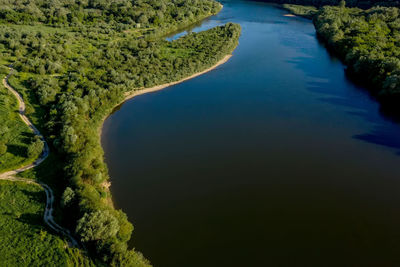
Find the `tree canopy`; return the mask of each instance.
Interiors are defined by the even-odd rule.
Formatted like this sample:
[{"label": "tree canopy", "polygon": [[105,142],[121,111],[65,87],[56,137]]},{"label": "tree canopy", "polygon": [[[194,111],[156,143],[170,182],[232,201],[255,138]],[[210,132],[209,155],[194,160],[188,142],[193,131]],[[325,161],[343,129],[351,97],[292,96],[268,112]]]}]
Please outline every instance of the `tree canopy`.
[{"label": "tree canopy", "polygon": [[363,10],[355,8],[347,8],[342,5],[338,7],[323,7],[317,14],[313,20],[319,35],[328,45],[332,49],[343,59],[348,66],[348,71],[351,75],[370,89],[378,97],[385,103],[391,103],[396,105],[400,99],[400,13],[398,8],[390,7],[375,7],[368,10]]}]

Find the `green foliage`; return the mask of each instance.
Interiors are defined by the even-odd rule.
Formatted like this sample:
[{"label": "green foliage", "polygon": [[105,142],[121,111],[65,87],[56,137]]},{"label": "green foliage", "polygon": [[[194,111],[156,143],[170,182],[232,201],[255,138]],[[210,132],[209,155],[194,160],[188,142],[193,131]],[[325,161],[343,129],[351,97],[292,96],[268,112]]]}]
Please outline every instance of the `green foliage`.
[{"label": "green foliage", "polygon": [[74,191],[69,187],[67,187],[64,192],[61,199],[61,205],[62,207],[66,207],[72,204],[73,200],[74,200],[76,195]]},{"label": "green foliage", "polygon": [[0,266],[94,266],[91,262],[76,249],[70,249],[64,240],[51,232],[43,225],[43,216],[45,205],[45,196],[44,192],[40,187],[36,185],[19,182],[0,181],[0,225],[1,229],[0,240]]},{"label": "green foliage", "polygon": [[[270,2],[282,4],[303,5],[307,5],[311,6],[320,7],[328,5],[332,6],[336,6],[340,5],[343,0],[258,0],[265,2]],[[391,6],[400,7],[400,2],[397,0],[347,0],[345,4],[350,7],[357,7],[366,9],[370,8],[374,6]]]},{"label": "green foliage", "polygon": [[30,158],[36,158],[42,153],[44,146],[44,144],[42,140],[37,136],[35,136],[33,142],[28,146],[27,153],[27,157]]},{"label": "green foliage", "polygon": [[104,30],[111,28],[119,30],[126,30],[134,28],[152,28],[157,27],[157,31],[169,30],[197,21],[210,15],[215,14],[220,10],[221,6],[216,1],[186,0],[176,0],[172,1],[164,0],[155,1],[149,0],[118,0],[108,1],[104,0],[88,1],[73,1],[63,0],[51,1],[51,5],[45,0],[33,0],[29,1],[7,0],[0,0],[0,21],[16,24],[25,24],[32,25],[40,23],[56,26],[68,26],[79,27],[87,25],[95,27]]},{"label": "green foliage", "polygon": [[[1,83],[0,86],[0,173],[19,167],[34,161],[36,158],[33,156],[27,157],[28,144],[32,136],[31,130],[23,122],[19,117],[17,101],[14,95],[11,94]],[[9,71],[5,68],[0,68],[0,75],[2,80]]]},{"label": "green foliage", "polygon": [[[103,160],[103,153],[100,143],[98,130],[105,116],[124,99],[125,94],[148,87],[176,81],[211,67],[237,47],[241,26],[231,23],[200,33],[192,33],[171,43],[160,36],[215,13],[222,7],[212,0],[121,1],[83,1],[77,2],[66,1],[59,7],[59,0],[53,5],[43,5],[41,0],[23,2],[10,0],[5,7],[0,7],[0,21],[7,22],[0,25],[0,56],[9,61],[18,72],[10,78],[10,82],[23,96],[27,103],[27,113],[44,134],[52,152],[50,158],[39,167],[22,174],[29,177],[39,177],[49,183],[56,183],[60,188],[56,188],[64,214],[63,221],[70,229],[74,229],[93,257],[99,259],[104,264],[115,266],[148,266],[149,264],[141,254],[126,247],[134,228],[125,214],[112,208],[110,194],[107,187],[108,172]],[[39,143],[34,143],[32,151],[39,152]],[[62,15],[65,10],[69,11],[66,16]],[[55,167],[57,172],[51,173]]]},{"label": "green foliage", "polygon": [[81,237],[81,242],[86,242],[104,240],[114,238],[119,230],[119,225],[117,220],[109,211],[105,210],[98,210],[94,212],[85,213],[83,217],[78,221],[77,229],[76,230],[77,234]]},{"label": "green foliage", "polygon": [[348,72],[366,86],[385,103],[398,104],[400,100],[400,45],[399,41],[400,33],[400,13],[398,8],[394,8],[376,7],[365,11],[360,9],[340,7],[323,7],[314,20],[318,34],[328,45],[332,49],[343,59],[348,66]]},{"label": "green foliage", "polygon": [[7,151],[7,146],[5,142],[6,141],[0,141],[0,156],[5,154]]},{"label": "green foliage", "polygon": [[283,7],[285,9],[296,15],[308,18],[312,19],[311,18],[316,14],[318,10],[316,7],[312,6],[293,5],[291,4],[284,4]]}]

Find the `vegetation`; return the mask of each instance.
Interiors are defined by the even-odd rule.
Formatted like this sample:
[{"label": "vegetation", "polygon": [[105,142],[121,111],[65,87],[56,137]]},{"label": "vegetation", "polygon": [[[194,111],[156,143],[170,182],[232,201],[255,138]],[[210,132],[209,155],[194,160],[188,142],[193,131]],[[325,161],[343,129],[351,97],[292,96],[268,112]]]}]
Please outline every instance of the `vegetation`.
[{"label": "vegetation", "polygon": [[[300,5],[320,7],[328,5],[335,6],[339,5],[342,0],[258,0],[258,1],[275,3],[282,4],[287,4]],[[400,5],[400,1],[396,0],[347,0],[347,5],[350,7],[357,7],[361,8],[366,9],[370,8],[374,6],[390,6],[399,7]]]},{"label": "vegetation", "polygon": [[311,19],[312,19],[315,14],[316,14],[318,10],[316,7],[312,6],[293,5],[291,4],[284,4],[283,7],[285,9],[296,15]]},{"label": "vegetation", "polygon": [[35,136],[34,139],[34,140],[28,147],[27,153],[27,157],[33,158],[37,158],[42,152],[44,147],[44,143],[40,140],[39,136]]},{"label": "vegetation", "polygon": [[[25,125],[19,116],[17,100],[13,94],[8,91],[1,82],[0,87],[0,122],[1,120],[0,129],[0,173],[9,170],[14,169],[32,162],[36,159],[37,153],[32,154],[28,153],[29,149],[33,146],[34,137],[29,127]],[[8,69],[3,66],[0,70],[1,80],[8,73]]]},{"label": "vegetation", "polygon": [[[108,173],[104,161],[98,133],[103,119],[119,103],[124,99],[124,94],[131,91],[179,80],[214,65],[237,46],[241,26],[231,23],[200,33],[192,33],[171,43],[160,37],[164,34],[215,13],[222,7],[212,0],[136,1],[121,0],[117,1],[50,1],[37,0],[24,2],[9,0],[0,6],[0,58],[6,63],[12,63],[17,72],[10,79],[10,83],[22,94],[27,102],[27,114],[40,129],[51,147],[52,154],[39,168],[25,172],[23,176],[44,180],[54,187],[63,211],[57,215],[78,237],[92,255],[103,264],[114,266],[149,266],[148,261],[139,253],[126,247],[134,229],[124,213],[113,208],[107,185]],[[37,154],[43,144],[37,139],[28,149],[30,155]]]},{"label": "vegetation", "polygon": [[355,8],[347,8],[344,5],[336,7],[323,7],[314,18],[314,23],[320,37],[327,43],[328,47],[335,51],[344,61],[347,65],[349,74],[371,90],[383,103],[397,105],[400,100],[400,16],[399,8],[375,7],[368,10],[363,10]]},{"label": "vegetation", "polygon": [[1,229],[0,240],[0,266],[7,266],[95,266],[86,256],[80,254],[79,250],[69,248],[65,241],[58,236],[48,231],[43,224],[43,216],[45,204],[45,196],[44,192],[39,186],[20,182],[0,181],[0,225]]},{"label": "vegetation", "polygon": [[16,24],[33,24],[39,22],[48,25],[58,25],[78,27],[85,25],[94,26],[100,28],[110,28],[121,30],[129,29],[133,27],[139,29],[148,28],[156,28],[159,30],[169,29],[191,23],[210,15],[216,13],[220,10],[221,5],[214,1],[187,0],[163,1],[140,0],[132,1],[129,0],[107,1],[100,0],[96,1],[79,1],[59,0],[50,2],[46,0],[33,0],[28,3],[22,1],[12,0],[2,0],[0,7],[0,20],[4,22]]}]

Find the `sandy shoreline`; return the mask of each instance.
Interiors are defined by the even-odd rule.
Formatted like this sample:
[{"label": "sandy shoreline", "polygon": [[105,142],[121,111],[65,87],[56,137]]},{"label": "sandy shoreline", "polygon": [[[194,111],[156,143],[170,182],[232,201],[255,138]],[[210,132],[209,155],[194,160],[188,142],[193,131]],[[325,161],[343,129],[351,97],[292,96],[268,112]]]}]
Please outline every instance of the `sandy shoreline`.
[{"label": "sandy shoreline", "polygon": [[[213,70],[219,66],[227,62],[232,56],[233,55],[229,54],[219,61],[216,64],[209,68],[177,81],[164,84],[148,88],[138,89],[140,90],[134,90],[130,92],[126,92],[124,100],[123,100],[119,103],[113,107],[113,109],[127,101],[137,96],[149,93],[158,91],[171,86],[181,83],[199,76],[204,74]],[[102,130],[104,122],[111,114],[111,113],[106,116],[103,119],[100,126],[99,131],[100,138],[101,138]]]},{"label": "sandy shoreline", "polygon": [[[181,83],[199,76],[204,74],[213,70],[219,66],[227,62],[232,56],[233,55],[229,54],[219,61],[216,64],[209,68],[177,81],[164,84],[156,86],[149,88],[145,88],[125,93],[125,97],[123,101],[114,106],[112,110],[114,109],[128,100],[140,95],[158,91],[168,87],[171,86]],[[104,121],[112,114],[110,113],[105,116],[101,122],[99,127],[98,132],[100,139],[100,143],[103,129]],[[109,188],[111,184],[109,180],[107,180],[107,185],[105,184],[104,183],[103,187]]]},{"label": "sandy shoreline", "polygon": [[141,95],[152,92],[158,91],[170,86],[172,86],[181,83],[199,76],[213,70],[219,66],[227,62],[232,56],[233,55],[227,55],[213,66],[203,71],[194,74],[178,81],[168,83],[156,86],[150,88],[146,88],[139,90],[125,93],[125,97],[123,101],[119,104],[117,106],[130,99],[136,96]]}]

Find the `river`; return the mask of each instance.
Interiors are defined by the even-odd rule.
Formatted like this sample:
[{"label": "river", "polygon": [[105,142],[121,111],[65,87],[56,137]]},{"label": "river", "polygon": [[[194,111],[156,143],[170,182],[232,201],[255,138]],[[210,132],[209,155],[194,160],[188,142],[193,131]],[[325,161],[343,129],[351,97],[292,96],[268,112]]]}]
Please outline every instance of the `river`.
[{"label": "river", "polygon": [[310,20],[283,16],[286,12],[270,5],[252,2],[226,1],[221,13],[207,20],[195,30],[201,30],[230,21],[240,23],[243,29],[239,45],[228,62],[211,72],[186,82],[152,93],[139,96],[127,102],[105,121],[102,141],[111,178],[115,205],[127,213],[135,228],[131,244],[156,266],[355,266],[400,266],[400,126],[382,113],[377,102],[346,78],[343,65],[318,42],[313,25]]}]

